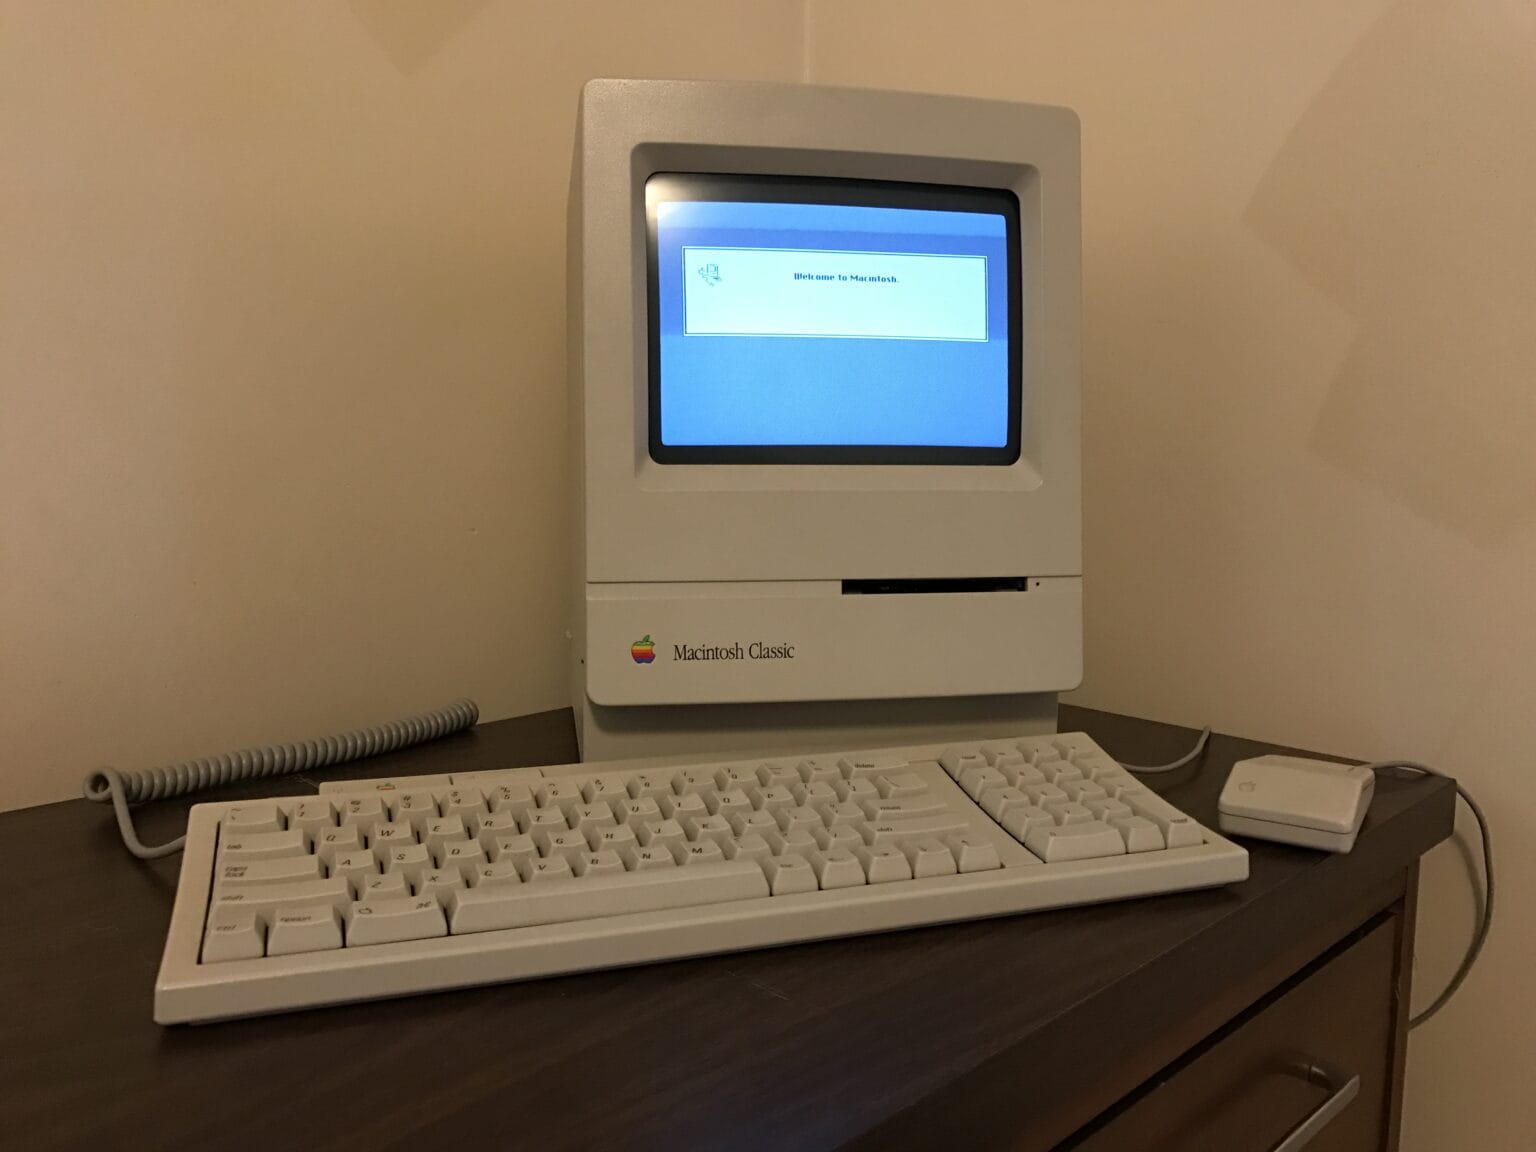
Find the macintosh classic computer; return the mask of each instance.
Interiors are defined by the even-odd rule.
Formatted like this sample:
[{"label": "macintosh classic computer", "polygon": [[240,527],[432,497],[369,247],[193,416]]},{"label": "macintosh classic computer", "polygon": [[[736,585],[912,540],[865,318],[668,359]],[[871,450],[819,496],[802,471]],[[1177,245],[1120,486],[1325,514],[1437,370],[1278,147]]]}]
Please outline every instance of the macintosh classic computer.
[{"label": "macintosh classic computer", "polygon": [[1079,124],[1070,110],[958,98],[774,84],[593,80],[583,89],[569,200],[569,361],[576,539],[572,634],[573,697],[584,760],[773,748],[795,749],[1054,731],[1056,694],[1079,683],[1082,666],[1079,427]]},{"label": "macintosh classic computer", "polygon": [[[576,463],[577,585],[571,638],[581,763],[325,783],[317,795],[195,805],[156,994],[156,1019],[168,1023],[249,1014],[1223,884],[1247,876],[1247,854],[1147,789],[1084,734],[1055,734],[1055,697],[1081,674],[1078,412],[1078,124],[1066,110],[926,96],[768,85],[595,80],[583,90],[570,200],[570,378]],[[307,747],[236,754],[220,771],[227,778],[309,765]],[[469,707],[403,724],[408,736],[472,723]],[[348,734],[338,745],[375,750],[394,730]],[[173,773],[190,783],[207,777],[201,763]]]}]

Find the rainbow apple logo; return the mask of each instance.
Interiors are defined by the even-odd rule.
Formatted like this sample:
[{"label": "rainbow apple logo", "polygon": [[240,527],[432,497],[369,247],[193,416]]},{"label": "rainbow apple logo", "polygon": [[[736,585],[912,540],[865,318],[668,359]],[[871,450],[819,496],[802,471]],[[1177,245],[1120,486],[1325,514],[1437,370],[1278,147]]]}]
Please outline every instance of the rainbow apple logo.
[{"label": "rainbow apple logo", "polygon": [[649,664],[655,660],[655,645],[648,633],[641,639],[633,643],[631,647],[631,654],[634,661],[638,664]]}]

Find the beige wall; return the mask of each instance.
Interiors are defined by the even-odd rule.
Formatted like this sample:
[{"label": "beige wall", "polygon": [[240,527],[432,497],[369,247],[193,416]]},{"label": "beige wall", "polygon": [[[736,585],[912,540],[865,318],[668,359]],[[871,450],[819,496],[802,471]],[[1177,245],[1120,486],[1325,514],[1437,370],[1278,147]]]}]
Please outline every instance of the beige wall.
[{"label": "beige wall", "polygon": [[578,85],[596,75],[689,75],[797,79],[802,62],[799,0],[671,0],[665,5],[554,0],[123,4],[0,2],[0,809],[69,797],[90,765],[138,767],[240,745],[321,733],[472,695],[490,719],[564,704],[564,212]]},{"label": "beige wall", "polygon": [[[1405,1149],[1415,1152],[1536,1147],[1529,1060],[1536,1047],[1535,931],[1527,915],[1536,875],[1536,337],[1536,11],[1527,0],[1175,0],[945,0],[813,0],[808,32],[812,80],[1067,103],[1084,121],[1086,679],[1080,702],[1361,756],[1418,756],[1462,775],[1494,819],[1502,873],[1503,915],[1479,969],[1454,1006],[1412,1038]],[[1466,876],[1448,847],[1432,856],[1421,914],[1419,996],[1442,984],[1471,923]]]}]

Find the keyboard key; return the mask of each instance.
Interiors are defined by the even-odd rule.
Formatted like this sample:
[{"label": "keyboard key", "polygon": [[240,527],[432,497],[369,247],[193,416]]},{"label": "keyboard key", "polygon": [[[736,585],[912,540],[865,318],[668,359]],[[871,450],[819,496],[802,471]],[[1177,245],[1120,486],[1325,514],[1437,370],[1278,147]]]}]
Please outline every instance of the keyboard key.
[{"label": "keyboard key", "polygon": [[472,836],[480,842],[488,857],[493,855],[496,842],[499,837],[519,834],[520,826],[515,815],[511,811],[494,812],[487,814],[477,814],[472,818],[469,829]]},{"label": "keyboard key", "polygon": [[574,873],[567,859],[558,855],[529,862],[526,866],[520,865],[520,873],[526,883],[547,882],[574,878]]},{"label": "keyboard key", "polygon": [[478,839],[445,842],[434,856],[440,870],[456,869],[468,881],[474,872],[489,859]]},{"label": "keyboard key", "polygon": [[509,835],[504,834],[496,837],[491,854],[492,861],[496,863],[509,863],[519,867],[526,861],[538,859],[538,850],[531,837],[525,834]]},{"label": "keyboard key", "polygon": [[1029,807],[1030,803],[1029,798],[1013,786],[990,790],[981,806],[995,820],[1000,821],[1007,811],[1015,807]]},{"label": "keyboard key", "polygon": [[216,963],[237,960],[261,958],[265,953],[265,926],[253,910],[239,909],[226,909],[212,913],[207,924],[201,956],[201,963]]},{"label": "keyboard key", "polygon": [[1049,783],[1042,772],[1037,768],[1027,763],[1020,765],[1005,764],[999,768],[1009,785],[1021,791],[1032,785],[1037,786]]},{"label": "keyboard key", "polygon": [[719,843],[706,839],[687,844],[682,850],[675,853],[679,864],[689,865],[720,863],[726,860]]},{"label": "keyboard key", "polygon": [[722,791],[738,789],[744,789],[748,786],[755,786],[759,784],[755,769],[740,765],[730,765],[718,769],[715,775],[716,786]]},{"label": "keyboard key", "polygon": [[377,862],[372,852],[365,849],[358,849],[343,853],[337,853],[332,859],[328,867],[328,875],[342,878],[360,884],[369,876],[378,874]]},{"label": "keyboard key", "polygon": [[893,845],[877,847],[862,847],[854,850],[855,856],[864,867],[867,879],[870,884],[912,879],[911,866],[904,853]]},{"label": "keyboard key", "polygon": [[542,850],[547,850],[549,839],[552,835],[568,831],[569,826],[563,813],[559,808],[543,808],[532,811],[528,816],[528,822],[524,830]]},{"label": "keyboard key", "polygon": [[1106,756],[1097,753],[1075,755],[1071,761],[1080,771],[1085,779],[1096,780],[1103,775],[1115,776],[1124,771],[1118,763]]},{"label": "keyboard key", "polygon": [[839,846],[851,850],[864,846],[864,841],[858,825],[845,824],[827,827],[812,830],[811,834],[819,849],[825,851]]},{"label": "keyboard key", "polygon": [[842,779],[842,773],[835,759],[828,757],[808,757],[798,761],[796,768],[802,782],[807,785],[818,783],[831,784]]},{"label": "keyboard key", "polygon": [[289,881],[322,878],[324,866],[318,857],[305,855],[252,861],[248,863],[231,863],[219,865],[215,873],[215,880],[218,887],[268,884]]},{"label": "keyboard key", "polygon": [[1071,800],[1064,791],[1052,784],[1026,786],[1021,789],[1036,807],[1042,807],[1051,802],[1065,802]]},{"label": "keyboard key", "polygon": [[338,827],[321,833],[315,841],[315,854],[328,864],[336,854],[357,850],[363,847],[363,835],[358,825],[349,825],[344,827]]},{"label": "keyboard key", "polygon": [[691,817],[682,822],[686,834],[691,842],[706,840],[721,845],[733,838],[733,831],[730,824],[725,818],[718,815],[708,815],[701,817]]},{"label": "keyboard key", "polygon": [[499,786],[492,790],[488,798],[492,812],[496,814],[508,814],[519,821],[536,807],[531,790],[524,784],[508,784]]},{"label": "keyboard key", "polygon": [[638,838],[634,830],[626,826],[619,827],[595,829],[588,832],[586,841],[593,852],[607,850],[617,852],[624,858],[627,850],[638,847]]},{"label": "keyboard key", "polygon": [[342,947],[341,922],[335,907],[310,907],[278,908],[272,915],[270,929],[267,936],[267,956],[277,956],[338,949]]},{"label": "keyboard key", "polygon": [[1011,806],[1000,821],[1003,827],[1017,840],[1023,842],[1030,831],[1037,828],[1054,827],[1055,821],[1052,815],[1043,809],[1031,806],[1025,807]]},{"label": "keyboard key", "polygon": [[907,772],[898,772],[877,777],[874,782],[881,798],[898,800],[923,795],[928,791],[927,785],[918,774]]},{"label": "keyboard key", "polygon": [[865,777],[859,777],[848,781],[834,784],[834,788],[840,800],[844,802],[859,803],[866,799],[876,799],[879,794],[873,779]]},{"label": "keyboard key", "polygon": [[840,757],[837,763],[840,773],[844,780],[869,779],[872,787],[875,776],[887,775],[905,769],[911,764],[904,755],[884,753],[861,753]]},{"label": "keyboard key", "polygon": [[427,822],[438,818],[439,814],[435,800],[429,792],[410,792],[387,799],[390,821],[409,823],[418,838],[424,834]]},{"label": "keyboard key", "polygon": [[1051,743],[1062,758],[1067,759],[1077,755],[1100,755],[1100,750],[1094,742],[1084,734],[1074,733],[1061,735],[1051,739]]},{"label": "keyboard key", "polygon": [[275,832],[284,830],[285,824],[276,804],[271,802],[254,802],[227,809],[220,821],[226,834]]},{"label": "keyboard key", "polygon": [[678,821],[667,819],[642,826],[637,835],[642,847],[660,847],[672,852],[687,842],[686,835]]},{"label": "keyboard key", "polygon": [[793,765],[782,762],[763,762],[756,768],[756,776],[763,787],[780,787],[787,788],[791,785],[802,782],[799,773]]},{"label": "keyboard key", "polygon": [[558,808],[568,820],[576,804],[582,802],[579,786],[573,782],[559,781],[546,781],[537,787],[534,792],[538,807],[543,809]]},{"label": "keyboard key", "polygon": [[473,887],[492,887],[505,886],[522,883],[521,875],[516,865],[511,862],[499,862],[482,864],[473,878]]},{"label": "keyboard key", "polygon": [[1084,801],[1084,806],[1093,814],[1094,818],[1106,823],[1113,819],[1133,817],[1135,815],[1132,809],[1121,801],[1110,799],[1100,799]]},{"label": "keyboard key", "polygon": [[1066,800],[1050,800],[1041,805],[1060,825],[1089,822],[1093,820],[1093,815],[1082,805]]},{"label": "keyboard key", "polygon": [[1130,795],[1126,800],[1136,813],[1156,825],[1162,834],[1167,848],[1171,849],[1201,845],[1203,841],[1199,826],[1193,820],[1151,793]]},{"label": "keyboard key", "polygon": [[862,865],[848,848],[837,847],[814,853],[809,861],[822,890],[861,886],[866,883],[866,876]]},{"label": "keyboard key", "polygon": [[735,835],[739,837],[754,830],[760,834],[777,829],[777,821],[772,813],[766,811],[756,810],[750,813],[738,814],[731,818],[729,822]]},{"label": "keyboard key", "polygon": [[567,831],[551,834],[544,855],[549,858],[562,857],[574,868],[577,857],[590,851],[585,835],[576,831]]},{"label": "keyboard key", "polygon": [[448,790],[442,794],[439,809],[441,815],[445,817],[457,815],[467,822],[476,814],[489,812],[489,807],[481,790],[473,787],[465,787]]},{"label": "keyboard key", "polygon": [[629,778],[626,785],[628,793],[632,799],[649,798],[653,799],[671,794],[670,779],[666,775],[656,772],[638,772]]},{"label": "keyboard key", "polygon": [[1080,780],[1084,778],[1080,769],[1067,761],[1051,761],[1040,765],[1039,769],[1051,783],[1059,787],[1072,780]]},{"label": "keyboard key", "polygon": [[299,828],[279,831],[250,833],[238,832],[222,837],[219,849],[219,863],[239,863],[308,854],[305,834]]},{"label": "keyboard key", "polygon": [[989,766],[977,746],[953,746],[945,748],[939,757],[939,763],[950,776],[957,781],[966,770],[973,768],[984,768]]},{"label": "keyboard key", "polygon": [[658,804],[664,816],[680,823],[691,817],[704,817],[709,815],[709,810],[702,796],[697,793],[690,793],[673,798],[659,798]]},{"label": "keyboard key", "polygon": [[772,855],[772,849],[761,835],[754,832],[750,832],[745,835],[730,841],[722,846],[725,856],[732,860],[742,859],[755,861],[761,865],[762,861]]},{"label": "keyboard key", "polygon": [[838,799],[837,794],[830,783],[823,781],[817,781],[809,784],[796,784],[791,786],[790,790],[798,805],[802,807],[814,807],[827,802],[836,803]]},{"label": "keyboard key", "polygon": [[[770,894],[764,871],[754,863],[743,860],[672,868],[652,869],[516,888],[472,889],[454,894],[448,903],[453,933],[460,934],[589,919],[761,897]],[[816,882],[804,860],[799,861],[811,878],[812,891]]]},{"label": "keyboard key", "polygon": [[576,875],[585,878],[622,874],[626,871],[625,864],[616,851],[602,850],[581,855],[570,862]]},{"label": "keyboard key", "polygon": [[675,867],[676,861],[670,849],[664,845],[640,848],[634,851],[630,870],[635,872]]},{"label": "keyboard key", "polygon": [[713,770],[705,767],[683,768],[675,773],[672,779],[672,790],[678,796],[698,794],[716,789]]},{"label": "keyboard key", "polygon": [[1104,821],[1119,832],[1123,839],[1128,853],[1163,850],[1166,846],[1162,832],[1154,823],[1142,817],[1131,815],[1109,817]]},{"label": "keyboard key", "polygon": [[415,884],[423,873],[431,869],[433,864],[430,852],[425,845],[415,844],[392,849],[383,863],[383,868],[386,873],[399,873],[410,883]]},{"label": "keyboard key", "polygon": [[963,771],[959,781],[962,788],[971,799],[979,802],[988,789],[1008,787],[1008,782],[1001,772],[989,766],[967,768]]},{"label": "keyboard key", "polygon": [[966,873],[996,869],[1002,866],[996,847],[984,837],[973,833],[962,833],[945,837],[943,842],[953,855],[959,872]]},{"label": "keyboard key", "polygon": [[412,895],[411,886],[402,872],[390,872],[367,877],[361,882],[361,886],[353,885],[358,900],[367,902],[381,899],[404,898]]},{"label": "keyboard key", "polygon": [[348,881],[340,876],[330,878],[258,886],[254,885],[219,890],[215,892],[211,904],[212,913],[227,910],[249,910],[266,917],[280,907],[322,905],[343,909],[351,902],[351,891]]},{"label": "keyboard key", "polygon": [[1067,795],[1070,799],[1079,803],[1084,803],[1090,800],[1099,800],[1108,798],[1107,792],[1100,786],[1091,781],[1083,780],[1072,780],[1057,784]]},{"label": "keyboard key", "polygon": [[366,835],[376,823],[385,822],[388,818],[384,808],[383,799],[378,794],[345,798],[340,804],[340,822],[342,826],[353,826],[358,828],[361,834]]},{"label": "keyboard key", "polygon": [[969,822],[962,816],[945,815],[867,825],[862,831],[867,846],[875,847],[889,844],[898,846],[923,838],[969,831]]},{"label": "keyboard key", "polygon": [[788,787],[780,785],[771,785],[760,789],[754,802],[757,809],[772,813],[784,808],[792,808],[797,806],[793,795]]},{"label": "keyboard key", "polygon": [[1126,846],[1117,830],[1096,821],[1030,829],[1024,841],[1025,847],[1047,864],[1125,854]]},{"label": "keyboard key", "polygon": [[866,819],[863,809],[853,801],[817,805],[817,809],[827,827],[837,827],[842,826],[857,827],[862,826]]},{"label": "keyboard key", "polygon": [[441,818],[428,822],[423,842],[432,853],[437,853],[446,842],[467,840],[469,834],[463,818],[455,816]]},{"label": "keyboard key", "polygon": [[906,841],[901,846],[911,866],[914,879],[953,874],[958,871],[954,856],[942,842],[932,837]]},{"label": "keyboard key", "polygon": [[606,802],[582,803],[575,807],[572,827],[585,835],[589,830],[616,826],[617,821],[612,810]]},{"label": "keyboard key", "polygon": [[418,897],[430,897],[441,901],[451,892],[467,886],[461,873],[455,869],[435,869],[423,872],[417,882],[413,884],[414,894]]},{"label": "keyboard key", "polygon": [[742,788],[734,787],[727,790],[710,793],[705,797],[707,807],[712,814],[724,817],[728,822],[732,816],[749,813],[754,810],[748,794]]},{"label": "keyboard key", "polygon": [[654,797],[644,797],[620,802],[618,806],[617,820],[637,831],[645,823],[658,822],[664,818]]},{"label": "keyboard key", "polygon": [[809,832],[813,829],[821,828],[825,826],[820,814],[812,809],[804,807],[778,809],[775,815],[780,830],[786,832],[796,829],[803,829]]},{"label": "keyboard key", "polygon": [[763,863],[759,876],[766,876],[772,896],[779,896],[818,891],[818,883],[815,873],[806,858],[797,854],[773,856]]},{"label": "keyboard key", "polygon": [[618,776],[600,776],[591,778],[581,785],[580,792],[584,801],[590,804],[599,803],[606,805],[612,810],[616,803],[630,798],[624,781]]},{"label": "keyboard key", "polygon": [[761,835],[776,855],[797,854],[806,857],[818,848],[814,839],[804,827],[794,827],[787,831],[771,830],[765,832]]},{"label": "keyboard key", "polygon": [[858,805],[868,820],[878,823],[928,816],[942,815],[949,810],[948,805],[940,798],[933,795],[900,799],[865,799]]},{"label": "keyboard key", "polygon": [[385,900],[353,905],[346,915],[346,947],[355,947],[444,936],[448,933],[445,917],[436,899],[428,897],[413,897],[405,899]]},{"label": "keyboard key", "polygon": [[327,798],[303,800],[292,806],[287,815],[287,827],[292,828],[299,828],[313,840],[319,833],[335,826],[335,808]]}]

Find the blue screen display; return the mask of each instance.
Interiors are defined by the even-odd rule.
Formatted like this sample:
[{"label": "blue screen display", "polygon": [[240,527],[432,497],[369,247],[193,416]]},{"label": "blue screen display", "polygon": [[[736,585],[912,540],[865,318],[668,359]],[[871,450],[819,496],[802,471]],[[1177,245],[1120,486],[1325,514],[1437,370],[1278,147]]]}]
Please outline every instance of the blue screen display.
[{"label": "blue screen display", "polygon": [[1001,212],[791,201],[651,199],[653,258],[653,448],[919,448],[997,452],[1017,443],[1010,401],[1009,274],[1009,219]]}]

